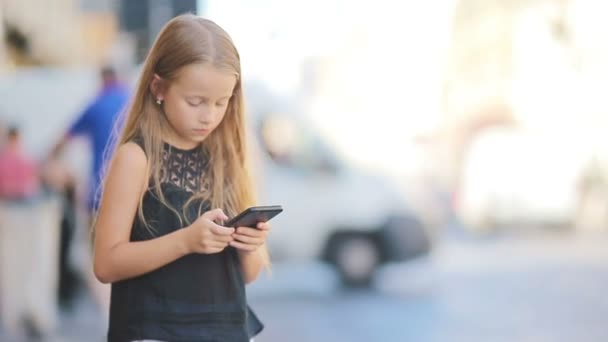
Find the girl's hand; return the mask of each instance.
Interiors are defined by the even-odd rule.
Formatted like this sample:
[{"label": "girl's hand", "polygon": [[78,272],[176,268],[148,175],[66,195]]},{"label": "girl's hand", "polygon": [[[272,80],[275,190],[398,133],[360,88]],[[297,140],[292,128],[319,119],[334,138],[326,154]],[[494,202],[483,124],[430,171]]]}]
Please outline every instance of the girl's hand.
[{"label": "girl's hand", "polygon": [[184,229],[184,240],[188,253],[212,254],[221,252],[233,239],[232,235],[236,229],[222,226],[215,222],[221,222],[228,219],[222,210],[218,208],[205,213],[189,226]]},{"label": "girl's hand", "polygon": [[268,234],[271,228],[270,224],[266,222],[261,222],[257,224],[257,228],[243,227],[238,227],[232,235],[233,239],[229,244],[234,247],[241,251],[250,252],[254,252],[261,246],[265,243]]}]

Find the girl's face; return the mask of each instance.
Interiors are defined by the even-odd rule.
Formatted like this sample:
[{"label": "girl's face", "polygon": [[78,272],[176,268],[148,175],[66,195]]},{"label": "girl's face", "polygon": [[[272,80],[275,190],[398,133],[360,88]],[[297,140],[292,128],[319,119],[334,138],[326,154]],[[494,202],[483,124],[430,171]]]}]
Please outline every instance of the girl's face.
[{"label": "girl's face", "polygon": [[158,77],[153,82],[152,87],[157,99],[161,99],[163,108],[171,127],[170,131],[163,137],[166,142],[179,148],[186,149],[193,148],[199,144],[221,123],[232,95],[237,79],[235,75],[218,69],[209,64],[191,64],[181,68],[176,79],[170,82],[164,87],[160,87]]}]

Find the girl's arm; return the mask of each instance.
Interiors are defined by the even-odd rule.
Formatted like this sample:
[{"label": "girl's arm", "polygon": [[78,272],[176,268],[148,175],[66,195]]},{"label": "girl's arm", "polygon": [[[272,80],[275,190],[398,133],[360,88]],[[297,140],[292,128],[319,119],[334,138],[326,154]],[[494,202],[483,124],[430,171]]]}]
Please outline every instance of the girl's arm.
[{"label": "girl's arm", "polygon": [[263,251],[260,249],[253,252],[249,252],[240,250],[238,251],[241,264],[241,271],[242,271],[245,283],[247,284],[251,283],[256,280],[260,273],[264,264]]},{"label": "girl's arm", "polygon": [[267,249],[265,242],[268,233],[270,229],[270,223],[258,223],[258,228],[239,227],[233,235],[234,239],[230,244],[237,249],[241,265],[241,269],[246,284],[250,283],[256,280],[260,273],[263,267],[269,263],[269,259]]},{"label": "girl's arm", "polygon": [[147,185],[146,175],[147,161],[145,154],[137,144],[129,142],[119,147],[108,173],[95,230],[94,265],[94,271],[97,278],[104,283],[109,283],[141,275],[163,266],[185,255],[189,252],[182,236],[182,230],[148,241],[138,242],[130,242],[130,234],[138,206],[141,193]]},{"label": "girl's arm", "polygon": [[146,241],[131,242],[130,237],[132,226],[139,203],[140,196],[147,186],[146,172],[147,164],[146,156],[139,146],[134,143],[126,143],[118,149],[108,174],[95,230],[94,272],[97,278],[105,284],[139,276],[157,269],[187,254],[194,253],[209,254],[221,252],[233,238],[234,229],[217,225],[214,221],[228,219],[221,209],[215,209],[205,213],[189,226],[158,238]]}]

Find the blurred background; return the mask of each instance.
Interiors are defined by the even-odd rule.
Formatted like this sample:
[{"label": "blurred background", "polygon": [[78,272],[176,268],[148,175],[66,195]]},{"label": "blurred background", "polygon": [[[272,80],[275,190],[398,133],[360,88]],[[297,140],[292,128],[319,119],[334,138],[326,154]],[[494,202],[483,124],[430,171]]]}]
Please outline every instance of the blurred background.
[{"label": "blurred background", "polygon": [[0,341],[103,341],[107,327],[107,312],[97,304],[95,287],[89,281],[87,194],[96,152],[94,133],[73,135],[79,117],[106,89],[99,76],[102,66],[112,65],[116,81],[132,90],[144,57],[161,27],[174,16],[188,11],[213,19],[233,37],[242,59],[251,139],[256,155],[256,174],[261,204],[282,204],[285,211],[274,220],[269,243],[274,268],[247,288],[251,305],[267,327],[255,341],[607,341],[608,297],[603,295],[608,277],[608,152],[608,109],[602,89],[608,89],[608,5],[594,0],[439,0],[423,2],[316,0],[309,1],[245,0],[0,0],[0,304]]}]

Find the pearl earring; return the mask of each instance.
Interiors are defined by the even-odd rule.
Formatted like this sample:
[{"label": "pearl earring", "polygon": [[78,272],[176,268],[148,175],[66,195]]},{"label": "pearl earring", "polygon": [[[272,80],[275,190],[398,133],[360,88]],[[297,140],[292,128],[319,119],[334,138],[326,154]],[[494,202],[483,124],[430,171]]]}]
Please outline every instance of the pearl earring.
[{"label": "pearl earring", "polygon": [[160,105],[162,104],[162,101],[159,97],[156,101],[157,104]]}]

